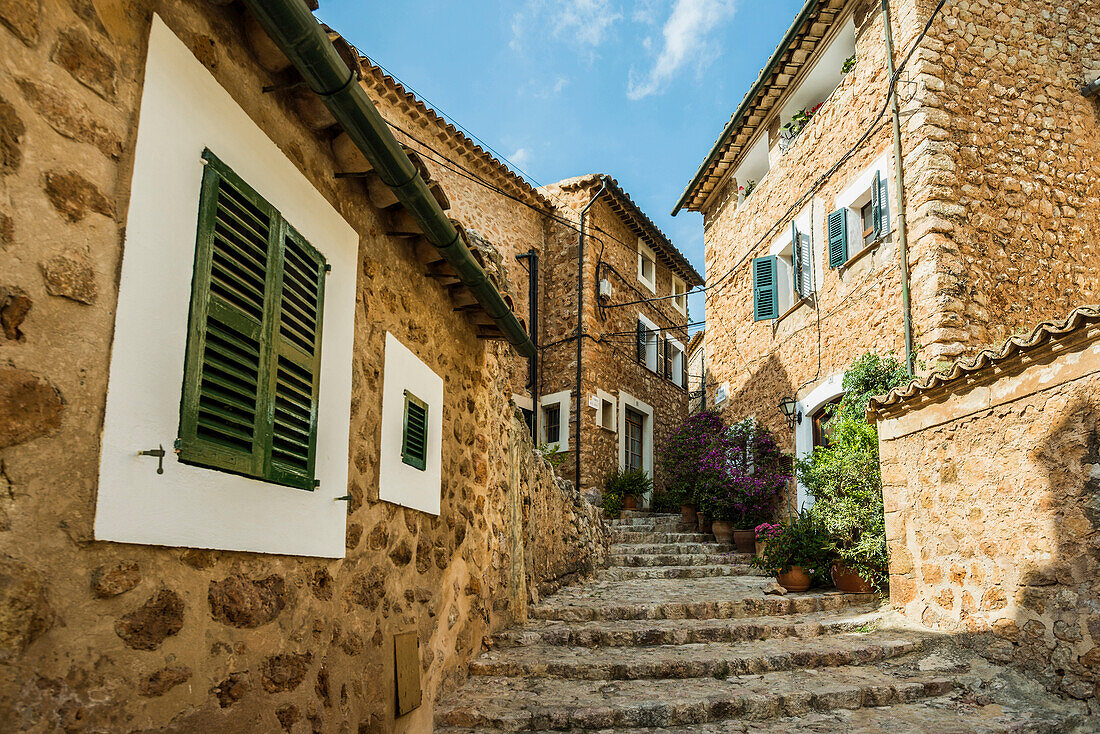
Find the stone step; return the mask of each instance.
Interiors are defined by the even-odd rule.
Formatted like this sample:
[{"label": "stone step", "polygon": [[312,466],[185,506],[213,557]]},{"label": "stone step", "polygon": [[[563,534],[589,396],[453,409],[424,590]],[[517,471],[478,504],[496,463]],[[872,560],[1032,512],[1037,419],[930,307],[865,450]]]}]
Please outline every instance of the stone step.
[{"label": "stone step", "polygon": [[[955,694],[911,702],[853,709],[841,708],[824,711],[812,711],[801,715],[748,723],[737,719],[676,727],[676,734],[803,734],[810,732],[828,734],[843,732],[847,734],[930,734],[1053,734],[1068,732],[1083,732],[1084,718],[1081,714],[1042,710],[1032,711],[1020,706],[1008,706],[997,703],[980,704],[969,701],[957,701]],[[589,734],[669,734],[667,729],[629,727],[625,728],[575,729],[555,730],[554,734],[585,732]],[[477,734],[485,729],[445,727],[435,729],[436,734]],[[530,730],[534,734],[552,734],[548,729]]]},{"label": "stone step", "polygon": [[727,553],[680,553],[646,554],[622,553],[613,547],[612,552],[609,556],[609,561],[612,566],[629,567],[660,566],[692,566],[734,564],[747,565],[753,556],[749,554]]},{"label": "stone step", "polygon": [[636,529],[624,529],[616,530],[611,533],[611,540],[612,544],[623,543],[656,543],[660,544],[715,541],[713,536],[695,532],[657,532],[641,528]]},{"label": "stone step", "polygon": [[793,638],[739,642],[637,647],[609,647],[596,652],[587,647],[570,647],[547,645],[531,645],[487,652],[469,664],[469,673],[476,676],[526,676],[597,680],[621,680],[713,677],[720,678],[801,669],[864,665],[915,652],[920,646],[922,638],[912,635],[872,636],[860,633],[846,633],[808,640]]},{"label": "stone step", "polygon": [[708,565],[631,567],[625,566],[616,566],[600,571],[597,575],[597,580],[616,581],[639,579],[697,579],[732,576],[763,576],[765,573],[746,564],[714,564]]},{"label": "stone step", "polygon": [[671,645],[790,638],[808,639],[830,634],[871,629],[881,617],[870,604],[838,612],[818,612],[793,617],[771,616],[731,619],[642,619],[613,622],[603,621],[575,623],[550,620],[532,620],[526,626],[503,631],[492,637],[493,646],[501,648],[529,645],[550,645],[596,647]]},{"label": "stone step", "polygon": [[437,725],[508,731],[559,730],[571,728],[592,729],[615,727],[666,727],[734,719],[761,721],[822,711],[904,703],[948,693],[957,685],[952,677],[919,674],[897,679],[882,665],[874,667],[845,666],[836,668],[787,671],[759,675],[659,680],[587,681],[549,678],[471,677],[456,698],[436,708]]},{"label": "stone step", "polygon": [[620,513],[622,518],[636,518],[640,517],[644,518],[665,519],[681,519],[681,513],[657,513],[646,510],[624,510]]},{"label": "stone step", "polygon": [[698,553],[713,554],[734,552],[734,546],[730,544],[722,544],[715,542],[681,542],[677,543],[614,543],[609,547],[612,554],[640,555],[661,554],[694,554]]},{"label": "stone step", "polygon": [[688,584],[679,579],[639,579],[618,581],[598,580],[582,586],[564,588],[529,610],[529,618],[568,621],[580,621],[646,619],[735,619],[752,617],[786,615],[838,610],[873,603],[878,598],[871,594],[847,594],[834,591],[813,591],[776,596],[764,595],[763,590],[773,583],[760,577],[742,576],[699,578]]},{"label": "stone step", "polygon": [[646,516],[639,516],[635,517],[627,517],[620,519],[605,520],[606,524],[613,529],[619,529],[632,527],[637,528],[641,527],[646,528],[675,529],[679,526],[684,525],[680,517],[668,516],[660,517]]}]

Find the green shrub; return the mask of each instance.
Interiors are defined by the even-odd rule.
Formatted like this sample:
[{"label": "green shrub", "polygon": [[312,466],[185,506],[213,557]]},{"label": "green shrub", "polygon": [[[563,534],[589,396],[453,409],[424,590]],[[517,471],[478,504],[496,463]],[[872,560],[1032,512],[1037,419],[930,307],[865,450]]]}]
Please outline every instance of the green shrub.
[{"label": "green shrub", "polygon": [[882,394],[908,380],[904,365],[891,354],[882,357],[869,352],[851,364],[843,379],[844,397],[827,424],[831,432],[829,447],[816,447],[811,455],[797,464],[798,478],[815,498],[811,513],[827,534],[829,548],[835,557],[867,579],[880,591],[886,587],[888,558],[876,427],[865,421],[865,410],[870,397]]},{"label": "green shrub", "polygon": [[607,514],[614,515],[622,511],[624,496],[633,495],[640,501],[644,495],[652,490],[653,484],[651,477],[643,470],[626,470],[619,468],[608,473],[605,479],[601,502],[601,506]]},{"label": "green shrub", "polygon": [[653,512],[660,513],[678,513],[680,510],[680,502],[667,491],[655,491],[651,497],[650,508]]},{"label": "green shrub", "polygon": [[792,566],[800,566],[813,578],[815,585],[827,582],[831,563],[830,540],[821,522],[809,511],[804,510],[789,523],[783,526],[778,536],[767,540],[763,554],[752,559],[752,565],[763,570],[768,574],[775,575],[789,571]]}]

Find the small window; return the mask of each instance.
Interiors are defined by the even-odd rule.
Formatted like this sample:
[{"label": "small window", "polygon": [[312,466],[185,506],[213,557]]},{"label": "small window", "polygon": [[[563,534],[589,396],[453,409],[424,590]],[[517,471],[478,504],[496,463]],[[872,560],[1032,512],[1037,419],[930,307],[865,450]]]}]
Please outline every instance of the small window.
[{"label": "small window", "polygon": [[686,375],[686,361],[683,347],[680,343],[669,337],[666,341],[666,355],[667,359],[666,376],[672,383],[681,388],[686,388],[687,384]]},{"label": "small window", "polygon": [[205,151],[194,271],[178,443],[180,461],[304,489],[314,488],[322,320],[326,266],[325,259],[284,220],[281,214],[213,154]]},{"label": "small window", "polygon": [[616,418],[615,403],[614,399],[601,394],[598,399],[599,405],[597,412],[597,423],[600,427],[614,432],[616,429]]},{"label": "small window", "polygon": [[404,463],[422,471],[426,469],[428,421],[428,405],[407,390],[403,392],[405,397],[402,446],[401,456]]},{"label": "small window", "polygon": [[554,405],[544,408],[544,419],[545,425],[546,443],[552,444],[556,444],[560,442],[561,432],[561,412],[560,405]]},{"label": "small window", "polygon": [[640,237],[638,240],[638,279],[652,292],[656,292],[656,256],[654,250],[647,246]]},{"label": "small window", "polygon": [[831,438],[833,430],[829,422],[835,411],[843,396],[839,396],[819,408],[811,417],[813,433],[813,446],[828,448],[831,444]]},{"label": "small window", "polygon": [[685,281],[674,274],[671,278],[672,295],[675,296],[671,299],[674,308],[682,314],[687,315],[688,308],[686,295],[687,289]]},{"label": "small window", "polygon": [[637,325],[636,340],[636,359],[652,372],[661,372],[662,368],[661,361],[660,332],[655,325],[639,313]]},{"label": "small window", "polygon": [[864,245],[868,245],[876,239],[876,222],[873,203],[868,201],[861,209],[860,215],[862,226],[862,240]]},{"label": "small window", "polygon": [[639,470],[643,469],[643,440],[644,434],[643,430],[645,415],[627,406],[624,418],[625,426],[625,462],[627,471]]}]

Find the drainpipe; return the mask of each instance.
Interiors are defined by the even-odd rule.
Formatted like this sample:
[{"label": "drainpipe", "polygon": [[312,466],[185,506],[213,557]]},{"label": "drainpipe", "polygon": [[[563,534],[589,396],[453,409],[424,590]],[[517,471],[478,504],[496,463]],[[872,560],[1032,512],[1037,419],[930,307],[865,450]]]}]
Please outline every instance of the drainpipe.
[{"label": "drainpipe", "polygon": [[325,32],[302,0],[243,0],[245,4],[270,38],[288,58],[311,89],[322,101],[381,178],[416,221],[428,241],[437,249],[509,342],[521,356],[530,357],[536,349],[522,325],[475,259],[463,237],[443,211],[347,64],[342,60]]},{"label": "drainpipe", "polygon": [[596,193],[581,210],[579,227],[577,301],[578,314],[577,321],[576,368],[576,396],[577,406],[575,422],[575,486],[580,492],[581,464],[582,394],[582,350],[584,333],[583,328],[583,305],[584,283],[583,279],[585,228],[586,214],[590,208],[607,187],[607,180],[601,176],[601,185]]},{"label": "drainpipe", "polygon": [[528,357],[528,385],[532,398],[532,439],[535,444],[539,444],[539,417],[540,413],[539,398],[538,357],[538,252],[532,248],[528,252],[517,255],[516,259],[520,261],[527,260],[529,280],[528,297],[529,309],[528,314],[528,323],[529,335],[536,351]]},{"label": "drainpipe", "polygon": [[910,276],[908,262],[905,194],[900,114],[895,81],[894,53],[889,4],[889,0],[882,0],[882,7],[885,37],[887,70],[891,84],[889,91],[893,124],[893,142],[895,163],[896,191],[898,206],[898,237],[900,261],[903,317],[906,367],[909,377],[914,377],[915,357],[913,343],[910,297]]},{"label": "drainpipe", "polygon": [[1080,91],[1083,96],[1090,97],[1100,94],[1100,76],[1097,79],[1081,87]]}]

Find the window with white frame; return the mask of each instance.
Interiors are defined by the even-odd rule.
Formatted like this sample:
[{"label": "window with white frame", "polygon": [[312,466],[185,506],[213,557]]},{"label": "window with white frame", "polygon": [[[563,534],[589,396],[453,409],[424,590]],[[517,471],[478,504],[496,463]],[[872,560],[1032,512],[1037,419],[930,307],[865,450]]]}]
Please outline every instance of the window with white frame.
[{"label": "window with white frame", "polygon": [[687,315],[688,308],[687,299],[687,287],[685,281],[674,274],[671,277],[671,290],[673,297],[671,300],[673,307],[683,315]]},{"label": "window with white frame", "polygon": [[656,256],[655,251],[651,248],[640,238],[638,238],[638,278],[641,283],[647,287],[650,292],[656,293]]},{"label": "window with white frame", "polygon": [[884,153],[873,165],[859,174],[851,184],[836,197],[834,210],[826,217],[826,251],[830,268],[841,267],[857,254],[890,235],[891,229],[887,159]]},{"label": "window with white frame", "polygon": [[686,388],[686,365],[685,348],[679,341],[671,337],[667,337],[666,342],[667,378],[677,386],[682,388]]},{"label": "window with white frame", "polygon": [[814,292],[813,259],[808,215],[798,217],[783,234],[776,238],[771,247],[768,256],[756,258],[752,262],[754,321],[777,319],[801,300]]},{"label": "window with white frame", "polygon": [[611,395],[602,390],[597,389],[596,394],[596,423],[600,427],[610,431],[615,432],[617,428],[616,407],[616,399]]},{"label": "window with white frame", "polygon": [[569,438],[571,398],[571,391],[566,390],[540,397],[540,428],[541,438],[540,443],[562,451],[569,450]]},{"label": "window with white frame", "polygon": [[638,314],[636,338],[636,357],[638,362],[653,372],[658,372],[660,367],[659,359],[660,331],[655,323],[651,321],[642,314]]}]

